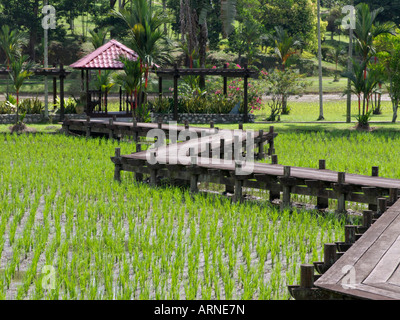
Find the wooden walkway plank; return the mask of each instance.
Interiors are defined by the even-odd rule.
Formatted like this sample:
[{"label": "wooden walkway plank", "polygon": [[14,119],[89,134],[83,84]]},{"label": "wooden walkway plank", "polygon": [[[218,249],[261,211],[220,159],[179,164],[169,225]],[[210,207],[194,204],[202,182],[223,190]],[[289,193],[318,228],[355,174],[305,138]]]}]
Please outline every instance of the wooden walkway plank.
[{"label": "wooden walkway plank", "polygon": [[[400,201],[397,201],[394,205],[385,212],[365,233],[332,267],[315,282],[315,286],[325,290],[329,290],[346,295],[358,296],[367,299],[400,299],[400,280],[398,268],[400,261]],[[349,275],[344,273],[342,268],[353,268],[354,273],[353,288],[344,288],[342,283],[347,283]]]}]

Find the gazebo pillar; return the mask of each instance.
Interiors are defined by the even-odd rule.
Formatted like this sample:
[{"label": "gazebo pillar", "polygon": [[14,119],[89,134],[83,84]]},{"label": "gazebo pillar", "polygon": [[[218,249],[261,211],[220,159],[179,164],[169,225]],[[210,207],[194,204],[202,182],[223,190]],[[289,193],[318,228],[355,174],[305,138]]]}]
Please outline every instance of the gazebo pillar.
[{"label": "gazebo pillar", "polygon": [[[223,77],[223,86],[224,84],[223,91],[224,95],[227,96],[227,77]],[[228,65],[226,64],[224,64],[224,69],[227,69],[228,67]]]},{"label": "gazebo pillar", "polygon": [[63,64],[60,64],[60,121],[63,121],[64,119],[65,106],[64,105],[64,81],[65,77],[64,68]]},{"label": "gazebo pillar", "polygon": [[161,77],[159,77],[159,98],[161,99],[163,96],[163,78]]}]

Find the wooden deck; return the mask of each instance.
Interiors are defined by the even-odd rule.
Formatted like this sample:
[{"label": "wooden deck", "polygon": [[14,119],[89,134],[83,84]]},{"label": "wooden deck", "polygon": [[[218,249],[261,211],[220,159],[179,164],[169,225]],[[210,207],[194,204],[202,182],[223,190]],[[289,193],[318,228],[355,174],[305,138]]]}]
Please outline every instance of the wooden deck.
[{"label": "wooden deck", "polygon": [[332,292],[356,298],[379,300],[400,300],[400,201],[398,201],[376,221],[354,245],[325,273],[316,281],[314,285],[319,288]]}]

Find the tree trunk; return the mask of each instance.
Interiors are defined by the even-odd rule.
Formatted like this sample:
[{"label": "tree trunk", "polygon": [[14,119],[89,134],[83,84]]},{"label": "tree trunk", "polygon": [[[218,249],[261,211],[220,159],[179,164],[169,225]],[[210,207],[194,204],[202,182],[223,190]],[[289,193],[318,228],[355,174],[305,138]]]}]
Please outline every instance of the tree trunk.
[{"label": "tree trunk", "polygon": [[393,103],[393,114],[392,123],[395,123],[397,119],[397,113],[398,107],[398,103]]},{"label": "tree trunk", "polygon": [[[208,37],[208,29],[206,21],[204,24],[199,25],[200,29],[199,40],[199,54],[200,66],[201,68],[205,68],[206,60],[206,56]],[[204,76],[200,76],[200,78],[199,85],[201,89],[205,89],[205,78]]]},{"label": "tree trunk", "polygon": [[[322,57],[321,40],[321,36],[320,17],[321,19],[320,10],[320,0],[317,0],[317,15],[318,23],[317,21],[318,35],[318,51],[319,71],[319,100],[320,112],[318,120],[324,120],[323,105],[323,96],[322,75]],[[333,33],[332,31],[332,35],[333,37]]]},{"label": "tree trunk", "polygon": [[[37,31],[34,24],[32,24],[29,33],[29,43],[28,47],[30,59],[33,61],[35,61],[36,57],[35,52],[35,48],[37,40]],[[33,12],[35,17],[38,18],[39,4],[38,0],[36,0],[34,3]]]}]

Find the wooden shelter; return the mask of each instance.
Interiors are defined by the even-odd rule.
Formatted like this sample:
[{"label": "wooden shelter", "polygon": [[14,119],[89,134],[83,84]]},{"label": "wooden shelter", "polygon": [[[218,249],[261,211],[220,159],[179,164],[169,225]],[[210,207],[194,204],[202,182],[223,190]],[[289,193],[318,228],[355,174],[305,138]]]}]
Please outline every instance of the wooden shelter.
[{"label": "wooden shelter", "polygon": [[228,69],[226,63],[223,69],[214,69],[202,68],[184,69],[178,68],[176,64],[173,69],[165,69],[156,71],[159,78],[159,94],[162,98],[162,86],[163,78],[169,78],[173,77],[174,81],[174,112],[173,116],[175,121],[179,120],[178,119],[178,78],[185,76],[219,76],[223,77],[224,81],[224,86],[223,91],[226,96],[227,94],[227,78],[244,78],[244,122],[248,122],[248,79],[257,77],[258,73],[254,70],[248,69],[247,65],[241,69]]},{"label": "wooden shelter", "polygon": [[[60,121],[64,120],[64,109],[65,111],[64,98],[65,93],[64,86],[64,80],[71,72],[64,69],[64,67],[61,63],[59,69],[55,65],[51,68],[46,69],[42,68],[31,69],[30,71],[34,73],[34,76],[45,76],[53,78],[53,100],[54,104],[56,103],[57,93],[57,78],[59,78],[60,94]],[[0,68],[0,75],[8,75],[10,71],[5,68]]]},{"label": "wooden shelter", "polygon": [[[81,70],[81,83],[82,91],[86,93],[86,111],[87,115],[94,115],[98,116],[105,115],[109,115],[107,108],[107,96],[105,96],[105,104],[103,109],[102,102],[102,93],[100,89],[94,90],[90,90],[90,71],[93,70],[114,70],[123,70],[123,64],[119,59],[119,57],[123,56],[136,61],[138,57],[137,53],[116,40],[110,40],[110,41],[76,62],[70,65],[72,68]],[[122,88],[120,88],[120,111],[117,115],[125,116],[131,114],[132,110],[131,111],[126,103],[125,105],[125,112],[123,112],[122,93]]]}]

